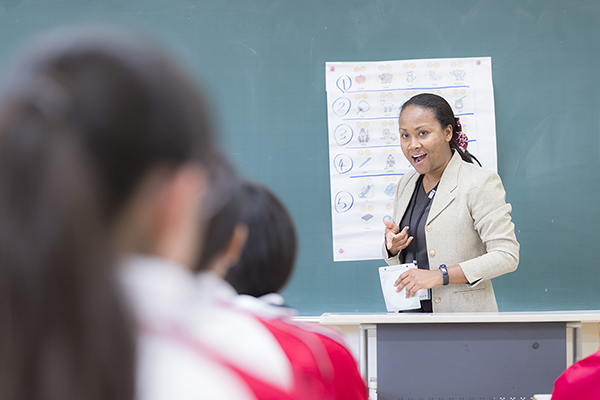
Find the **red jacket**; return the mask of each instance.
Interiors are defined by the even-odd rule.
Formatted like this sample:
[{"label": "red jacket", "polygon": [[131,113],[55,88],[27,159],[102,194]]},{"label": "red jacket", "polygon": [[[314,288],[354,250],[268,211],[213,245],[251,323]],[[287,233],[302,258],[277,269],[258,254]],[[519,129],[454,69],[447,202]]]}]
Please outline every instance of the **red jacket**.
[{"label": "red jacket", "polygon": [[555,382],[554,389],[552,395],[552,400],[569,400],[573,399],[582,400],[596,400],[600,399],[600,350],[590,356],[574,364],[562,373],[560,377]]}]

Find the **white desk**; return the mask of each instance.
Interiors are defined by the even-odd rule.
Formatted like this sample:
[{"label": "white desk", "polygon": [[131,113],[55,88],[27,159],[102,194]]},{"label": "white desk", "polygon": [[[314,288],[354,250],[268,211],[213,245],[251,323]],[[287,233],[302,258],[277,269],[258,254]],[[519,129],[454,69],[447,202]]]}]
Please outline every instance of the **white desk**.
[{"label": "white desk", "polygon": [[[435,324],[443,329],[444,326],[455,326],[462,324],[470,324],[480,326],[484,324],[502,324],[516,326],[534,323],[560,323],[569,328],[573,329],[573,361],[578,361],[582,357],[581,324],[587,322],[600,322],[600,311],[594,310],[592,311],[541,312],[513,312],[491,313],[465,313],[431,314],[409,313],[400,314],[396,313],[327,313],[322,315],[319,322],[324,325],[358,325],[360,329],[359,362],[362,376],[369,380],[368,365],[368,330],[375,329],[380,325],[387,330],[392,324],[409,325],[419,325],[425,327],[429,324]],[[380,381],[377,387],[381,387]]]}]

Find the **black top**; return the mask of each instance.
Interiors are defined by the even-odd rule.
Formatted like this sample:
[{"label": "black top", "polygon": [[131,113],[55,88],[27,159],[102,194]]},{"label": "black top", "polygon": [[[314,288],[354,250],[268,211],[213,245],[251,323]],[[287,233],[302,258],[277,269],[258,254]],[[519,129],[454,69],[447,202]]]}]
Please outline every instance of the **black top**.
[{"label": "black top", "polygon": [[[432,202],[429,198],[430,192],[426,193],[422,185],[423,177],[422,174],[416,184],[411,200],[399,225],[398,226],[400,230],[409,225],[408,235],[414,237],[411,243],[406,249],[402,250],[399,258],[406,263],[413,262],[415,251],[416,255],[417,265],[419,269],[429,269],[425,231],[425,227]],[[431,300],[421,301],[421,309],[415,310],[411,310],[411,312],[432,312],[432,307]],[[437,187],[432,190],[438,190]]]},{"label": "black top", "polygon": [[[415,246],[417,256],[416,258],[418,269],[429,269],[425,231],[425,227],[432,203],[428,197],[429,193],[425,193],[422,183],[422,179],[419,179],[417,183],[411,200],[399,225],[400,230],[407,226],[409,226],[408,235],[414,237],[410,245],[401,252],[400,257],[406,264],[414,261]],[[423,213],[419,222],[418,219],[422,212]],[[418,221],[418,228],[416,225]]]}]

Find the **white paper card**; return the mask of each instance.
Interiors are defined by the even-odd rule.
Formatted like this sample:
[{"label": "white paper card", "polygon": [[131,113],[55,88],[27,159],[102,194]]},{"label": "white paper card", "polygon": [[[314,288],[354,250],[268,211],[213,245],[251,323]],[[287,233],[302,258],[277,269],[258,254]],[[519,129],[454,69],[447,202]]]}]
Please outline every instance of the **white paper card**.
[{"label": "white paper card", "polygon": [[431,298],[431,289],[422,289],[417,292],[417,296],[421,301],[426,300],[430,300]]},{"label": "white paper card", "polygon": [[428,299],[428,289],[423,289],[418,291],[416,296],[408,298],[407,299],[404,287],[400,292],[396,292],[396,287],[394,284],[398,277],[407,270],[417,268],[412,262],[408,264],[404,264],[380,267],[379,272],[381,284],[387,311],[389,312],[393,312],[401,310],[408,310],[419,309],[421,306],[420,299]]}]

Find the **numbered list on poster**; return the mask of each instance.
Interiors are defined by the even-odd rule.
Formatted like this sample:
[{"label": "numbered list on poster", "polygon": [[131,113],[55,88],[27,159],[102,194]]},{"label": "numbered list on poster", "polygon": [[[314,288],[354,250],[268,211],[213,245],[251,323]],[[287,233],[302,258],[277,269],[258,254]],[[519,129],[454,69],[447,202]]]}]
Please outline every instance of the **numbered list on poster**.
[{"label": "numbered list on poster", "polygon": [[394,198],[399,179],[412,168],[402,153],[398,128],[398,117],[402,104],[414,95],[421,93],[433,93],[444,97],[452,107],[469,139],[468,150],[480,160],[484,168],[496,170],[496,141],[491,62],[489,57],[472,58],[405,60],[374,62],[326,62],[326,77],[333,240],[334,261],[343,261],[380,259],[384,233],[384,220],[392,219]]}]

